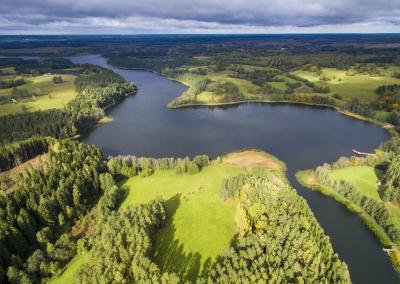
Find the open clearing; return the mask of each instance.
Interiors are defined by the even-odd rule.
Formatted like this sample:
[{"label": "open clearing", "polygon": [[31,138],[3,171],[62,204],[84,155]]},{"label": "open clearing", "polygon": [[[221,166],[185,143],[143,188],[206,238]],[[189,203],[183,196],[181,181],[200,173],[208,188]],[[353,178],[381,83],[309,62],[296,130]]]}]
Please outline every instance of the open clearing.
[{"label": "open clearing", "polygon": [[[334,178],[338,180],[344,180],[355,184],[358,190],[362,195],[381,201],[380,197],[378,193],[378,179],[376,170],[374,168],[366,166],[355,166],[347,168],[339,169],[333,171]],[[386,207],[388,208],[393,218],[394,224],[400,228],[400,207],[390,202],[385,202]]]},{"label": "open clearing", "polygon": [[[400,83],[399,79],[392,77],[386,72],[383,73],[384,76],[372,76],[364,74],[355,74],[351,76],[347,75],[345,70],[338,70],[334,68],[324,68],[319,76],[314,72],[299,70],[293,72],[293,74],[323,86],[328,86],[332,95],[337,93],[343,97],[343,99],[348,101],[354,98],[356,98],[362,101],[369,101],[373,100],[377,97],[374,92],[376,88],[383,85],[398,84]],[[320,80],[325,77],[330,81]]]},{"label": "open clearing", "polygon": [[[17,87],[18,89],[32,91],[39,90],[46,95],[41,96],[37,96],[34,98],[30,98],[24,99],[15,103],[0,104],[0,115],[5,115],[23,112],[23,105],[30,111],[44,110],[54,108],[61,108],[76,96],[74,81],[77,76],[66,74],[53,74],[48,76],[42,75],[41,76],[29,77],[24,78],[27,83]],[[11,96],[12,88],[0,89],[0,96]],[[53,83],[53,76],[62,76],[63,80],[63,83],[57,84]]]},{"label": "open clearing", "polygon": [[38,166],[41,163],[47,160],[48,159],[48,155],[47,154],[43,154],[35,157],[7,171],[1,172],[0,171],[0,176],[2,177],[8,188],[6,191],[7,194],[10,194],[14,192],[15,188],[15,178],[19,175],[17,174],[21,173],[30,167],[34,168]]},{"label": "open clearing", "polygon": [[215,260],[218,255],[228,248],[235,232],[234,218],[236,204],[232,201],[223,201],[220,195],[220,189],[225,179],[241,172],[239,168],[227,165],[213,165],[203,169],[200,173],[193,175],[184,174],[179,175],[173,170],[155,172],[152,176],[147,178],[135,177],[128,180],[124,186],[130,191],[122,206],[140,203],[146,203],[155,198],[162,197],[166,202],[167,217],[166,224],[156,236],[156,243],[154,256],[162,271],[175,272],[187,279],[194,280],[210,261]]},{"label": "open clearing", "polygon": [[378,192],[378,179],[375,173],[374,168],[365,166],[353,166],[355,167],[350,167],[342,169],[338,169],[333,171],[334,178],[337,180],[344,180],[349,182],[355,184],[360,193],[373,199],[380,200]]},{"label": "open clearing", "polygon": [[[214,162],[210,166],[203,168],[201,172],[193,175],[185,174],[176,174],[175,170],[157,171],[149,177],[143,177],[137,176],[129,179],[122,185],[129,193],[120,208],[130,205],[146,203],[160,197],[166,201],[167,219],[164,226],[157,234],[155,238],[155,246],[154,259],[163,271],[174,272],[189,280],[195,280],[222,253],[229,247],[235,234],[235,222],[236,202],[232,200],[224,201],[220,196],[220,191],[222,184],[225,179],[245,171],[249,171],[257,167],[262,167],[283,177],[286,165],[273,156],[257,150],[247,150],[229,154],[222,158],[222,163],[218,164]],[[90,260],[90,256],[84,255],[75,257],[60,276],[54,279],[49,283],[71,283],[74,275],[79,268]]]}]

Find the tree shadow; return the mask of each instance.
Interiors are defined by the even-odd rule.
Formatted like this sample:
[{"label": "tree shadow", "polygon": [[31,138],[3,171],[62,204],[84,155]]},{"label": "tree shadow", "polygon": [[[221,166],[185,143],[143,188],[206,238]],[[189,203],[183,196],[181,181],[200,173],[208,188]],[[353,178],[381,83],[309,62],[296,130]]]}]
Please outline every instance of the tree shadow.
[{"label": "tree shadow", "polygon": [[[173,223],[173,218],[180,204],[181,194],[177,194],[164,203],[167,212],[167,216],[165,226],[161,229],[157,235],[156,240],[157,243],[154,255],[155,260],[158,264],[162,272],[174,273],[180,276],[181,278],[189,280],[193,282],[198,278],[201,268],[201,260],[202,256],[198,252],[194,253],[188,253],[184,252],[184,245],[175,237],[176,229]],[[211,260],[207,260],[206,262],[211,262]]]}]

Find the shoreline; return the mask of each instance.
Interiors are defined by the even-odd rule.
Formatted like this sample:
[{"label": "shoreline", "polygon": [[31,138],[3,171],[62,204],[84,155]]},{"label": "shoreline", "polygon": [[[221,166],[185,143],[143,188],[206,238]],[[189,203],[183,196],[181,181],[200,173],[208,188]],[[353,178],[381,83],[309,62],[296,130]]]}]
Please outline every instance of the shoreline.
[{"label": "shoreline", "polygon": [[222,106],[237,105],[251,103],[271,104],[296,105],[301,105],[306,106],[328,108],[334,110],[343,115],[351,117],[355,119],[362,120],[376,125],[384,129],[389,133],[391,137],[398,137],[400,134],[396,131],[394,125],[371,118],[366,117],[352,112],[340,109],[339,107],[325,104],[316,104],[304,102],[287,101],[287,100],[274,101],[265,99],[258,99],[256,100],[242,100],[233,102],[215,103],[191,103],[174,106],[168,104],[167,107],[171,109],[188,108],[195,107],[215,107]]},{"label": "shoreline", "polygon": [[[217,103],[190,103],[172,106],[171,102],[167,104],[167,108],[173,109],[197,107],[217,107],[222,106],[237,105],[249,103],[276,104],[299,105],[303,105],[307,106],[329,108],[334,110],[343,115],[356,119],[365,121],[376,125],[384,129],[388,132],[391,137],[399,137],[400,133],[396,131],[394,125],[371,118],[367,117],[354,113],[345,110],[341,110],[338,106],[334,106],[325,104],[316,104],[305,102],[299,102],[284,100],[274,101],[266,99],[258,99],[254,100],[243,100],[231,102]],[[179,83],[188,87],[189,88],[193,86],[185,82],[178,79],[172,78],[161,73],[160,72],[144,68],[134,68],[120,67],[116,65],[111,64],[107,58],[107,63],[111,66],[125,70],[140,70],[153,73]],[[180,94],[177,98],[183,94]]]},{"label": "shoreline", "polygon": [[[314,171],[312,168],[307,170],[302,170],[295,173],[295,177],[300,184],[310,190],[319,192],[325,196],[332,198],[339,203],[344,206],[351,212],[357,214],[369,231],[373,233],[383,248],[388,247],[392,247],[395,245],[383,229],[368,213],[364,211],[361,207],[354,204],[341,195],[337,193],[330,188],[326,186],[320,184],[316,181],[312,182],[308,180],[312,178]],[[387,254],[396,272],[400,274],[400,252],[390,252]]]}]

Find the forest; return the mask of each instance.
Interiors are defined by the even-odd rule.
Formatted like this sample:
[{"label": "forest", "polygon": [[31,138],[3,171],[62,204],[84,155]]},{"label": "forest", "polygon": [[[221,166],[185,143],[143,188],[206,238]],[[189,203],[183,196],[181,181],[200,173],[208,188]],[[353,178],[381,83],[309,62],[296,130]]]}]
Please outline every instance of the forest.
[{"label": "forest", "polygon": [[[73,37],[61,42],[46,36],[36,41],[0,41],[0,56],[34,56],[30,58],[0,58],[0,104],[13,106],[40,97],[51,100],[51,94],[39,88],[28,87],[43,79],[53,88],[61,88],[69,81],[74,92],[60,107],[36,110],[25,107],[10,114],[0,115],[0,283],[65,283],[62,277],[67,274],[69,283],[351,283],[352,279],[344,257],[339,255],[305,199],[288,182],[283,163],[275,158],[260,156],[229,160],[228,154],[221,157],[198,155],[183,157],[142,157],[135,154],[105,156],[97,146],[85,144],[82,137],[95,127],[106,114],[107,109],[137,92],[136,85],[108,69],[88,64],[75,65],[64,56],[100,54],[112,65],[125,68],[150,70],[185,84],[189,87],[165,107],[175,108],[198,105],[215,105],[249,102],[306,104],[327,107],[384,126],[395,136],[400,128],[400,55],[398,48],[390,47],[400,44],[400,36],[366,35],[362,38],[345,35],[320,35],[267,36],[256,35],[205,36],[89,38],[85,40]],[[298,175],[300,182],[331,196],[359,215],[385,248],[397,250],[400,246],[400,228],[398,216],[400,205],[400,142],[394,138],[372,153],[342,158],[331,164],[325,164]],[[211,249],[203,259],[200,252],[187,252],[185,245],[174,239],[187,237],[200,242],[204,236],[190,235],[199,220],[189,217],[197,210],[209,211],[203,230],[209,234],[207,226],[219,228],[227,241]],[[14,189],[9,191],[2,174],[11,174],[16,168]],[[45,157],[32,166],[28,162],[40,155]],[[195,139],[191,132],[181,139]],[[221,236],[206,235],[217,240]],[[247,166],[250,160],[256,167]],[[162,139],[149,135],[148,139]],[[204,129],[192,129],[200,133]],[[393,252],[392,261],[397,263]]]}]

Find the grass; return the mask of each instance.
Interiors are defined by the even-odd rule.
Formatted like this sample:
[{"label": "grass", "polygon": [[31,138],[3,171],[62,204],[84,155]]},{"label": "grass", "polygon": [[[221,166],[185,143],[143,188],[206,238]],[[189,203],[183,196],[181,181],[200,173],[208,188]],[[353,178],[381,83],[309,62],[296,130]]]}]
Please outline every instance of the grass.
[{"label": "grass", "polygon": [[[162,271],[174,272],[188,280],[194,280],[202,273],[206,272],[209,265],[229,247],[235,235],[235,224],[236,200],[223,201],[220,196],[220,189],[224,180],[239,173],[253,170],[258,167],[262,167],[280,177],[285,177],[286,165],[273,156],[257,150],[246,150],[229,154],[222,158],[222,163],[214,163],[197,174],[192,175],[184,174],[177,175],[174,170],[156,171],[151,177],[143,177],[137,176],[129,179],[122,185],[127,191],[127,196],[120,208],[136,204],[142,204],[159,197],[165,200],[167,219],[164,226],[155,237],[155,245],[154,258]],[[50,281],[51,284],[64,283],[71,283],[74,275],[82,265],[88,261],[90,256],[86,254],[74,258],[61,275]]]},{"label": "grass", "polygon": [[[328,86],[332,95],[336,93],[342,96],[344,100],[348,101],[354,98],[357,98],[361,101],[373,101],[376,97],[374,92],[376,88],[382,85],[399,84],[400,80],[392,77],[388,72],[382,76],[373,76],[362,74],[356,74],[353,76],[347,76],[345,70],[338,70],[334,68],[324,68],[321,75],[317,77],[316,73],[302,70],[297,70],[292,73],[306,79],[319,85]],[[325,77],[331,80],[329,81],[325,81],[321,80],[321,77]]]},{"label": "grass", "polygon": [[214,73],[210,75],[206,76],[209,78],[213,81],[219,82],[220,83],[229,82],[233,83],[237,86],[244,97],[249,98],[254,97],[254,95],[259,87],[251,82],[247,80],[237,78],[233,78],[229,77],[227,73],[221,72],[223,73]]},{"label": "grass", "polygon": [[344,180],[353,183],[356,187],[359,192],[365,196],[372,198],[376,200],[380,200],[378,192],[378,179],[375,173],[374,168],[365,166],[354,166],[346,168],[333,170],[333,175],[336,180]]},{"label": "grass", "polygon": [[[297,70],[291,73],[306,79],[318,85],[330,87],[330,93],[317,95],[331,97],[335,94],[341,95],[343,101],[347,102],[354,98],[358,98],[361,101],[371,102],[376,99],[375,90],[378,86],[400,83],[399,79],[392,77],[393,72],[398,72],[400,68],[396,67],[391,67],[387,69],[380,68],[382,76],[372,76],[364,74],[355,74],[352,76],[346,74],[346,71],[333,68],[324,68],[321,75],[316,75],[316,73],[302,70]],[[229,70],[220,72],[212,72],[204,76],[218,83],[230,82],[235,84],[240,90],[243,97],[240,101],[262,100],[269,101],[270,97],[259,94],[260,87],[247,80],[229,77],[231,74]],[[219,97],[209,91],[205,91],[197,95],[196,99],[198,104],[211,105],[220,104]],[[287,82],[295,82],[297,81],[282,75],[285,80],[284,82],[267,82],[274,88],[284,92],[288,89]],[[376,119],[384,122],[389,113],[385,112],[377,112],[375,119]],[[267,69],[248,65],[241,65],[241,67],[247,70],[262,69]],[[183,83],[191,85],[183,79]],[[328,78],[328,81],[322,80],[322,78]],[[316,95],[314,92],[309,95]],[[188,68],[189,71],[194,68]]]},{"label": "grass", "polygon": [[154,257],[162,271],[175,272],[187,279],[194,280],[206,267],[212,261],[226,249],[229,248],[235,229],[234,218],[236,205],[234,201],[223,201],[219,194],[222,183],[225,179],[242,171],[240,168],[228,165],[213,165],[203,169],[200,173],[193,175],[179,175],[173,170],[155,172],[150,178],[135,177],[128,180],[124,185],[130,192],[121,207],[133,204],[146,203],[158,197],[162,197],[166,202],[167,217],[166,224],[156,236]]},{"label": "grass", "polygon": [[[54,108],[61,108],[76,96],[74,81],[76,76],[67,74],[63,74],[62,77],[64,82],[60,84],[54,84],[52,80],[54,75],[49,76],[41,75],[42,76],[28,77],[24,79],[28,82],[27,83],[18,87],[18,89],[25,89],[31,91],[39,89],[46,95],[36,97],[35,99],[30,98],[19,101],[16,103],[11,103],[0,105],[0,115],[5,115],[23,112],[23,105],[30,111],[44,110]],[[10,96],[12,89],[0,89],[0,96]]]},{"label": "grass", "polygon": [[[296,176],[300,183],[312,189],[320,191],[324,194],[332,197],[336,200],[344,205],[350,210],[359,214],[360,217],[369,228],[370,230],[374,232],[383,245],[390,247],[394,245],[381,226],[359,206],[347,200],[345,197],[328,187],[320,184],[315,180],[314,171],[310,170],[297,172]],[[344,180],[353,183],[361,194],[365,196],[376,200],[381,201],[378,191],[378,179],[377,174],[374,168],[366,166],[353,166],[345,168],[333,170],[333,175],[336,180]],[[385,206],[389,211],[395,226],[400,230],[400,207],[397,205],[390,202],[385,202]],[[396,270],[400,271],[400,253],[396,252],[391,252],[390,257]]]},{"label": "grass", "polygon": [[91,254],[92,253],[88,252],[81,255],[76,256],[68,265],[62,274],[58,277],[53,279],[48,282],[50,284],[56,284],[73,283],[74,281],[75,274],[79,269],[81,266],[85,264],[90,260]]},{"label": "grass", "polygon": [[[335,170],[333,172],[334,178],[338,180],[344,180],[352,183],[356,185],[357,190],[363,195],[372,198],[376,200],[381,201],[378,191],[378,178],[375,169],[371,167],[365,166],[356,166]],[[400,229],[400,207],[397,205],[390,202],[386,202],[385,205],[388,209],[392,216],[395,225]]]}]

